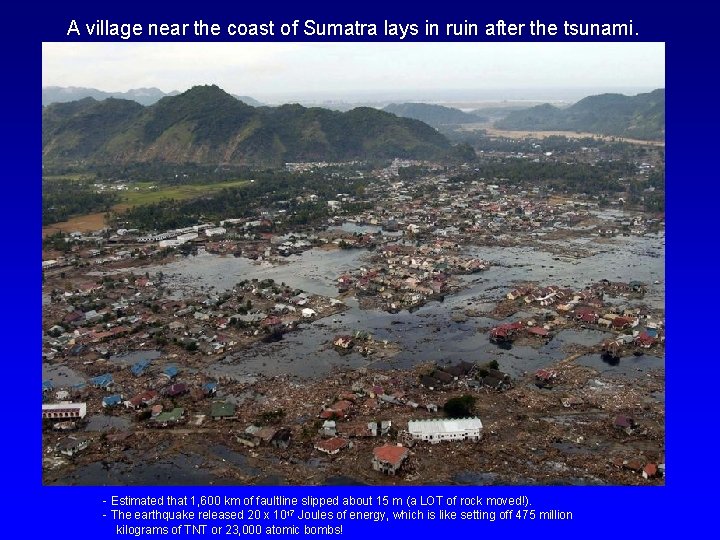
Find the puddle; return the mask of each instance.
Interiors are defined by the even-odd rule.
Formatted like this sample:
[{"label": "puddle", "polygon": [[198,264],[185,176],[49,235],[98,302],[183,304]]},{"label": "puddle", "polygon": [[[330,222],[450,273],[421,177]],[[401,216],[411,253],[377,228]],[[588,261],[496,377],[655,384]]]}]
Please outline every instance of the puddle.
[{"label": "puddle", "polygon": [[665,364],[664,358],[648,355],[623,357],[618,360],[609,359],[599,354],[589,354],[581,357],[576,360],[577,364],[593,368],[602,374],[613,375],[618,375],[631,378],[644,376],[648,371],[660,369],[664,369]]},{"label": "puddle", "polygon": [[131,426],[131,422],[130,418],[124,416],[92,415],[88,417],[88,423],[84,431],[90,431],[103,432],[112,430],[127,431]]},{"label": "puddle", "polygon": [[56,390],[62,388],[68,388],[72,386],[85,383],[85,378],[81,375],[65,365],[52,365],[44,363],[42,365],[42,380],[44,381],[48,380],[52,382]]},{"label": "puddle", "polygon": [[161,357],[162,353],[157,350],[136,350],[112,356],[108,359],[112,361],[120,363],[124,365],[132,365],[139,361],[154,360]]}]

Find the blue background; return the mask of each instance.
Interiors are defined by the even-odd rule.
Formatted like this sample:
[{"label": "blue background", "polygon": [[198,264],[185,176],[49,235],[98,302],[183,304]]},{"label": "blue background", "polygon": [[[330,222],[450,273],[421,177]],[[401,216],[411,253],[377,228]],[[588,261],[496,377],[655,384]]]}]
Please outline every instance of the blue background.
[{"label": "blue background", "polygon": [[[103,516],[110,508],[101,502],[115,495],[274,495],[302,496],[367,495],[413,496],[440,495],[529,496],[537,508],[571,510],[575,520],[566,522],[405,522],[400,530],[392,525],[346,524],[344,537],[358,538],[367,533],[437,534],[490,532],[494,529],[513,536],[533,531],[560,536],[605,537],[608,533],[626,536],[658,534],[674,528],[683,535],[712,531],[715,518],[716,462],[715,423],[711,417],[717,356],[714,352],[716,291],[717,175],[714,158],[717,154],[717,106],[712,80],[717,63],[713,49],[714,15],[688,2],[667,7],[655,2],[576,2],[569,4],[474,3],[469,8],[453,1],[425,7],[416,4],[337,3],[328,8],[295,4],[287,8],[235,2],[224,8],[208,2],[186,7],[173,3],[125,1],[117,4],[68,2],[46,6],[28,3],[3,9],[3,197],[5,232],[3,275],[5,298],[3,305],[5,420],[3,428],[4,481],[0,490],[5,516],[2,536],[11,538],[35,533],[107,538],[115,533],[114,523]],[[326,22],[425,22],[457,22],[468,19],[526,22],[537,17],[545,22],[622,22],[633,19],[639,41],[666,41],[667,99],[667,486],[658,488],[585,487],[439,488],[48,488],[41,485],[41,444],[37,389],[40,378],[41,278],[40,266],[41,190],[41,42],[64,40],[70,18],[85,22],[103,17],[116,22],[191,22],[197,18],[220,23],[304,19]]]}]

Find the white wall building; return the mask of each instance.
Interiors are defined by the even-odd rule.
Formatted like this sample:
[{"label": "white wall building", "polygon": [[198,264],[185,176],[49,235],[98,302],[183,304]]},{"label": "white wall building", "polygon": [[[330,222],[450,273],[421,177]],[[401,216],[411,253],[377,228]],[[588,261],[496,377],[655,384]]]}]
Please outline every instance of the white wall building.
[{"label": "white wall building", "polygon": [[472,440],[476,441],[481,438],[483,426],[481,420],[475,416],[475,418],[451,419],[412,420],[408,422],[408,431],[414,439],[435,443],[448,440],[452,441],[467,440]]},{"label": "white wall building", "polygon": [[198,233],[192,232],[179,235],[176,238],[160,240],[159,247],[163,248],[166,247],[173,247],[181,245],[187,242],[198,238]]},{"label": "white wall building", "polygon": [[86,403],[80,403],[63,402],[59,403],[42,404],[42,419],[68,419],[85,418],[87,411]]}]

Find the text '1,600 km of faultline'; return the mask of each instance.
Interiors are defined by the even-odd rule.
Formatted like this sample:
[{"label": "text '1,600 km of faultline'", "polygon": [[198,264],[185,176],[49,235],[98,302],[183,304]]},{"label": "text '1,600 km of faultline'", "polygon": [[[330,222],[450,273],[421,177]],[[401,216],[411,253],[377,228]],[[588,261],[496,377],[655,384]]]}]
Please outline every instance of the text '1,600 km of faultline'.
[{"label": "text '1,600 km of faultline'", "polygon": [[509,497],[483,497],[478,495],[465,497],[436,495],[399,497],[380,496],[352,497],[317,497],[309,496],[300,498],[277,495],[268,497],[260,496],[248,496],[242,497],[213,495],[209,496],[185,496],[179,497],[168,495],[169,496],[149,497],[113,496],[110,502],[112,506],[128,507],[132,506],[155,507],[162,506],[185,507],[305,507],[311,508],[361,506],[406,506],[410,507],[421,506],[506,506],[527,507],[531,504],[527,496]]}]

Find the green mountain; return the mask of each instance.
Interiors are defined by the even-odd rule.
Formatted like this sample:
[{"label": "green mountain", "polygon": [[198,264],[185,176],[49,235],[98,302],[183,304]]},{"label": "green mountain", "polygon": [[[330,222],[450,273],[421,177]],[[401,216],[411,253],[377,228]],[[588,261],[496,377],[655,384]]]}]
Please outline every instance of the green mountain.
[{"label": "green mountain", "polygon": [[438,129],[443,127],[480,122],[486,120],[482,116],[464,112],[458,109],[439,105],[420,103],[406,103],[396,104],[392,103],[382,110],[402,117],[417,119]]},{"label": "green mountain", "polygon": [[99,102],[91,98],[71,103],[53,104],[43,109],[43,157],[46,163],[76,162],[80,160],[90,163],[130,163],[154,161],[172,163],[219,163],[277,165],[285,162],[304,161],[400,158],[431,159],[445,154],[450,146],[446,138],[424,123],[369,108],[357,108],[344,113],[320,108],[307,108],[296,104],[277,107],[251,107],[215,86],[198,86],[176,96],[165,97],[152,106],[144,107],[132,101],[109,99]]},{"label": "green mountain", "polygon": [[[67,87],[49,86],[42,88],[42,105],[45,106],[55,103],[65,103],[91,97],[97,100],[103,100],[108,98],[125,99],[132,100],[146,106],[152,105],[164,97],[178,95],[178,91],[166,93],[157,88],[145,88],[131,89],[125,92],[106,92],[92,88],[78,87]],[[263,104],[249,96],[234,96],[238,99],[251,106],[260,106]]]},{"label": "green mountain", "polygon": [[627,96],[620,94],[605,94],[587,97],[569,107],[561,109],[548,104],[536,106],[525,110],[512,112],[494,125],[500,129],[519,130],[561,130],[578,131],[650,140],[665,138],[665,89],[658,89],[649,93]]},{"label": "green mountain", "polygon": [[143,112],[144,107],[134,101],[111,98],[101,101],[89,97],[81,100],[67,103],[59,103],[43,108],[42,133],[43,156],[54,156],[71,159],[84,159],[100,151],[115,138],[121,136],[132,124],[135,118]]}]

